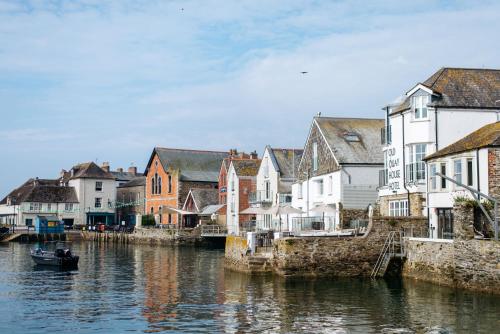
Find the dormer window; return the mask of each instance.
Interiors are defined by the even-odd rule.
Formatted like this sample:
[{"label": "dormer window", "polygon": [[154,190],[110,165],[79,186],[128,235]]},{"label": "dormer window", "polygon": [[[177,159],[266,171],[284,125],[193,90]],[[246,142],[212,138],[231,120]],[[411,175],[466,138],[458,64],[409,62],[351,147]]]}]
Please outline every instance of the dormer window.
[{"label": "dormer window", "polygon": [[429,96],[427,95],[423,95],[421,96],[417,96],[413,97],[413,101],[414,119],[426,119],[428,118],[428,114],[427,105],[429,102]]},{"label": "dormer window", "polygon": [[344,135],[344,139],[349,142],[359,142],[360,140],[359,136],[356,133],[352,132],[346,132]]}]

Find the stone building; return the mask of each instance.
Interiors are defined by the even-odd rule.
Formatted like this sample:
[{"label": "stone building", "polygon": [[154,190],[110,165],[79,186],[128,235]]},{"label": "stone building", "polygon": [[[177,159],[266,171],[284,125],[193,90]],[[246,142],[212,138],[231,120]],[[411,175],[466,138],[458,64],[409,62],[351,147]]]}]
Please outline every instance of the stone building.
[{"label": "stone building", "polygon": [[[268,208],[272,206],[291,204],[292,200],[292,185],[296,180],[296,175],[298,167],[303,151],[302,149],[291,149],[273,148],[268,145],[265,149],[256,179],[256,191],[252,194],[250,201],[253,206]],[[279,219],[278,215],[264,214],[258,214],[257,219],[256,227],[260,230],[278,229]]]},{"label": "stone building", "polygon": [[[289,228],[293,230],[300,229],[319,229],[332,230],[339,225],[341,211],[366,209],[368,205],[376,202],[377,196],[377,180],[379,172],[383,167],[383,157],[379,131],[385,122],[381,119],[341,118],[317,116],[313,120],[296,175],[298,180],[292,187],[292,206],[306,212],[303,216],[294,218]],[[324,213],[319,213],[317,207],[325,208]]]},{"label": "stone building", "polygon": [[241,212],[250,206],[250,194],[256,190],[256,177],[259,167],[261,161],[257,158],[232,160],[228,172],[227,211],[226,222],[228,233],[238,235],[245,222],[254,221],[255,219],[255,215],[243,214]]},{"label": "stone building", "polygon": [[424,157],[445,147],[485,125],[497,121],[500,108],[500,70],[482,69],[442,68],[423,82],[415,84],[409,91],[392,103],[383,108],[385,115],[385,125],[381,130],[381,137],[384,155],[384,169],[381,173],[379,184],[380,210],[382,215],[391,216],[428,216],[426,188],[426,177],[427,169],[424,161]]},{"label": "stone building", "polygon": [[[430,238],[453,238],[454,222],[453,208],[458,200],[458,204],[465,199],[473,200],[471,192],[465,188],[461,184],[481,192],[500,201],[500,121],[487,125],[473,132],[461,139],[424,158],[427,164],[428,176],[427,180]],[[474,229],[479,235],[491,237],[492,227],[487,228],[478,208],[476,206]],[[455,184],[435,174],[438,173],[448,176],[460,184]]]},{"label": "stone building", "polygon": [[59,179],[45,179],[31,178],[24,183],[19,187],[10,192],[7,196],[0,201],[0,223],[5,224],[19,226],[33,226],[36,216],[56,216],[58,219],[63,220],[66,226],[73,226],[78,219],[79,207],[77,195],[75,187],[71,186],[62,185]]},{"label": "stone building", "polygon": [[118,223],[125,222],[126,226],[136,225],[140,217],[145,214],[145,194],[146,178],[143,176],[139,176],[117,187],[116,211]]},{"label": "stone building", "polygon": [[153,151],[151,155],[144,174],[146,177],[146,214],[154,215],[158,224],[170,224],[182,227],[181,220],[182,207],[191,189],[217,189],[219,181],[219,173],[223,159],[228,156],[228,152],[204,151],[196,150],[176,149],[156,147]]}]

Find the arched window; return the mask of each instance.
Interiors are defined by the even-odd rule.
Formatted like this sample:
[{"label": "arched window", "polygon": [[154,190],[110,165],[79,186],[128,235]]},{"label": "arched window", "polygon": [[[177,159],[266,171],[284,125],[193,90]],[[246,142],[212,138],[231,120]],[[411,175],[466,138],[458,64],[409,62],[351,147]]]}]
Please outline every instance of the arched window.
[{"label": "arched window", "polygon": [[154,213],[154,209],[155,208],[151,207],[150,212],[151,215],[155,214]]},{"label": "arched window", "polygon": [[161,194],[162,192],[162,178],[160,177],[158,177],[158,194]]},{"label": "arched window", "polygon": [[152,178],[151,179],[151,193],[154,194],[155,194],[155,181],[154,177]]},{"label": "arched window", "polygon": [[168,175],[168,193],[172,193],[172,176],[170,175]]},{"label": "arched window", "polygon": [[154,178],[155,182],[154,180],[155,187],[154,188],[154,192],[152,193],[157,194],[158,194],[158,175],[159,174],[155,173]]}]

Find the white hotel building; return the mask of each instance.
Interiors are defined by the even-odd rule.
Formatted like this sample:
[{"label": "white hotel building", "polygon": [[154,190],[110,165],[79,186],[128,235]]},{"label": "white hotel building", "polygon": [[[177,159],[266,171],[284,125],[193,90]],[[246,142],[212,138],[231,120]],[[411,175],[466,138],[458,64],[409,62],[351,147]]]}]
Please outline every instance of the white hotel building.
[{"label": "white hotel building", "polygon": [[[485,125],[499,120],[500,104],[500,70],[451,68],[442,68],[425,81],[417,84],[396,102],[385,107],[385,126],[382,130],[382,138],[384,157],[384,168],[380,176],[379,197],[381,216],[429,216],[428,197],[426,178],[428,170],[423,158],[453,143]],[[440,211],[439,214],[446,215],[446,211]]]}]

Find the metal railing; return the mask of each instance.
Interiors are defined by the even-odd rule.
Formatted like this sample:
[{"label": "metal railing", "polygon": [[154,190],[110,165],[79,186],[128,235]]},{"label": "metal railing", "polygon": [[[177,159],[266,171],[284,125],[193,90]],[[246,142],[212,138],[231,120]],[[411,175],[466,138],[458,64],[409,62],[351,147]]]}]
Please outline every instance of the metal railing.
[{"label": "metal railing", "polygon": [[406,165],[406,182],[413,182],[424,181],[425,179],[425,170],[426,172],[425,163],[423,162],[417,162],[415,163],[411,163]]},{"label": "metal railing", "polygon": [[402,232],[390,231],[384,243],[382,250],[372,271],[370,276],[373,278],[378,277],[384,276],[390,261],[394,257],[404,257],[405,253],[404,244],[402,238]]},{"label": "metal railing", "polygon": [[223,226],[217,225],[202,225],[201,228],[201,236],[223,236],[227,235],[227,228]]},{"label": "metal railing", "polygon": [[257,191],[251,192],[249,195],[249,202],[254,204],[257,203],[272,203],[273,201],[273,193],[272,191],[258,190]]},{"label": "metal railing", "polygon": [[325,224],[324,219],[325,218],[317,216],[319,217],[296,217],[292,218],[292,230],[295,231],[310,231],[325,230]]}]

